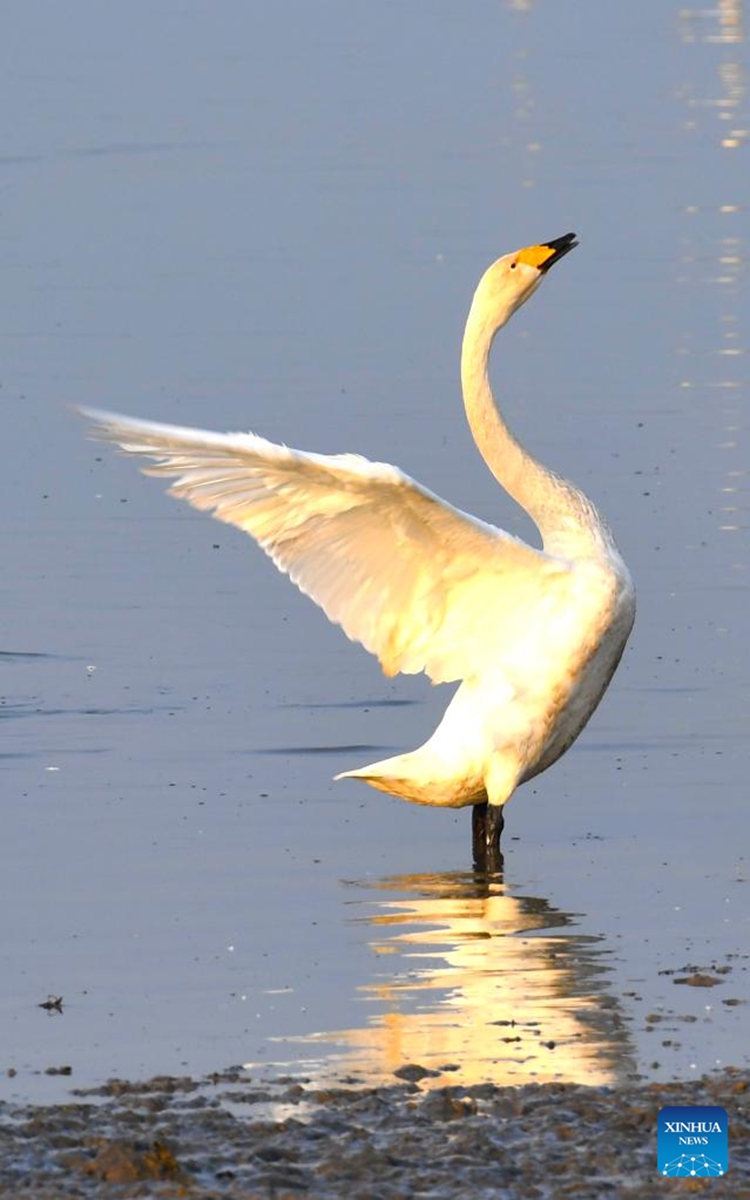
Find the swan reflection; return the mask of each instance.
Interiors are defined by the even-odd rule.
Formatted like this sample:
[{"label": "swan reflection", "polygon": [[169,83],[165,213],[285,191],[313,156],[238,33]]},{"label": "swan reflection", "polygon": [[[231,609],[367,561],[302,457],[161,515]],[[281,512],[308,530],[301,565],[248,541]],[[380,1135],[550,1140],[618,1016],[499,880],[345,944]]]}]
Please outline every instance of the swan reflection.
[{"label": "swan reflection", "polygon": [[367,890],[367,898],[353,898],[354,905],[372,910],[351,919],[370,925],[380,966],[375,979],[361,986],[358,993],[374,1011],[362,1027],[294,1039],[297,1044],[331,1048],[316,1060],[315,1075],[355,1076],[368,1084],[394,1082],[394,1072],[409,1063],[437,1072],[422,1085],[489,1082],[499,1084],[559,1080],[611,1085],[633,1069],[627,1036],[614,998],[607,993],[601,938],[575,933],[575,917],[552,907],[546,900],[524,895],[505,885],[500,875],[452,872],[440,874],[405,875],[346,884],[353,892]]}]

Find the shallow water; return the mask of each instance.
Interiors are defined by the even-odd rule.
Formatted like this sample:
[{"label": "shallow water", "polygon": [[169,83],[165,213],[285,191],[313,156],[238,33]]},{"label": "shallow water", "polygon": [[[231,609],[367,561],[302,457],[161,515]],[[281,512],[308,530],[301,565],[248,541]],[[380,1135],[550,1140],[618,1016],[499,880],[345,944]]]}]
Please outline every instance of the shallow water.
[{"label": "shallow water", "polygon": [[[0,1067],[16,1071],[0,1088],[7,1097],[50,1100],[110,1076],[209,1070],[241,1062],[271,1072],[302,1065],[313,1078],[352,1073],[369,1085],[414,1059],[466,1082],[689,1077],[748,1056],[747,680],[748,516],[746,385],[746,50],[743,7],[729,1],[712,10],[578,4],[575,15],[545,3],[405,6],[336,3],[315,11],[298,2],[275,8],[137,5],[120,14],[82,3],[60,15],[32,2],[14,14],[13,69],[0,75],[4,109],[16,115],[2,152],[2,405],[5,439],[0,716],[4,832],[0,852]],[[462,322],[475,281],[492,256],[574,228],[582,242],[497,343],[494,382],[514,428],[542,459],[581,484],[605,510],[639,587],[639,621],[610,695],[571,754],[520,792],[508,810],[503,880],[471,873],[468,814],[425,811],[331,777],[337,771],[419,743],[435,724],[450,692],[410,677],[388,680],[238,534],[174,503],[107,450],[88,442],[65,406],[79,402],[208,427],[247,428],[312,450],[356,450],[399,465],[459,506],[531,538],[534,533],[479,463],[459,407],[457,367]],[[63,997],[62,1013],[37,1007],[49,995]]]}]

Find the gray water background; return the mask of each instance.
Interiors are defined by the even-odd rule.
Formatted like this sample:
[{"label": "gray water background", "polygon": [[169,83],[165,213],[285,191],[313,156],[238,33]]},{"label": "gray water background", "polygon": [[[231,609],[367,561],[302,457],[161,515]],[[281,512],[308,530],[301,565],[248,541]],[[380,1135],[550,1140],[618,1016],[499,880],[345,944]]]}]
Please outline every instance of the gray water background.
[{"label": "gray water background", "polygon": [[[748,1058],[748,888],[747,61],[743,5],[727,0],[709,11],[666,2],[364,3],[41,3],[29,0],[6,10],[0,76],[0,408],[3,436],[0,614],[2,837],[0,844],[0,1070],[0,1095],[49,1100],[109,1076],[220,1069],[234,1063],[287,1064],[319,1076],[349,1070],[368,1083],[416,1057],[464,1079],[683,1077]],[[552,770],[521,790],[508,810],[504,883],[490,886],[470,874],[469,815],[419,809],[331,775],[419,742],[433,729],[450,693],[416,677],[387,679],[240,534],[180,506],[108,449],[89,442],[67,406],[80,403],[209,428],[248,429],[308,450],[360,452],[398,465],[458,506],[533,540],[535,533],[478,460],[459,404],[458,359],[463,320],[478,276],[496,255],[574,229],[582,241],[497,342],[492,377],[510,423],[537,456],[584,487],[608,516],[639,589],[639,622],[611,691],[577,746]],[[689,966],[730,969],[712,989],[674,985]],[[512,1020],[554,1048],[498,1042]],[[64,998],[62,1015],[37,1007],[50,994]]]}]

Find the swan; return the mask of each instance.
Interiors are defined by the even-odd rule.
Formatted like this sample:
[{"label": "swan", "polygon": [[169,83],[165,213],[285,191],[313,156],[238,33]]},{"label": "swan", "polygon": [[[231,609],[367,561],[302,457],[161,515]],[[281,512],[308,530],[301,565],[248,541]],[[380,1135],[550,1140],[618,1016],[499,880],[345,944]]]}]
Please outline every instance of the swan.
[{"label": "swan", "polygon": [[498,853],[504,807],[518,786],[550,767],[578,737],[603,695],[620,660],[635,617],[635,589],[606,522],[582,491],[535,460],[511,433],[495,403],[487,372],[494,336],[535,291],[550,268],[578,244],[574,233],[499,257],[484,273],[473,297],[462,343],[461,378],[466,414],[477,447],[496,480],[536,523],[544,546],[541,550],[448,504],[395,467],[353,454],[326,455],[294,450],[251,433],[223,434],[141,420],[90,408],[78,410],[92,422],[92,437],[117,443],[124,453],[156,459],[143,473],[172,478],[170,493],[249,533],[288,577],[355,641],[377,656],[386,675],[425,672],[434,683],[461,682],[434,734],[418,749],[340,773],[335,779],[357,779],[414,803],[455,808],[472,805],[474,857]]}]

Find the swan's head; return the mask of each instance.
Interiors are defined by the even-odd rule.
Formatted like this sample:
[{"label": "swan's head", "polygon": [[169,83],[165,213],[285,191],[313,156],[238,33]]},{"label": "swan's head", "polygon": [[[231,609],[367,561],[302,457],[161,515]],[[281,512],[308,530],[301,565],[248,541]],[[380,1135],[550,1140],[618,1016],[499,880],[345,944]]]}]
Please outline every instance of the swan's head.
[{"label": "swan's head", "polygon": [[475,294],[475,305],[480,305],[484,314],[500,327],[529,298],[539,285],[549,268],[577,245],[576,234],[569,233],[546,243],[531,245],[500,258],[489,267],[482,278]]}]

